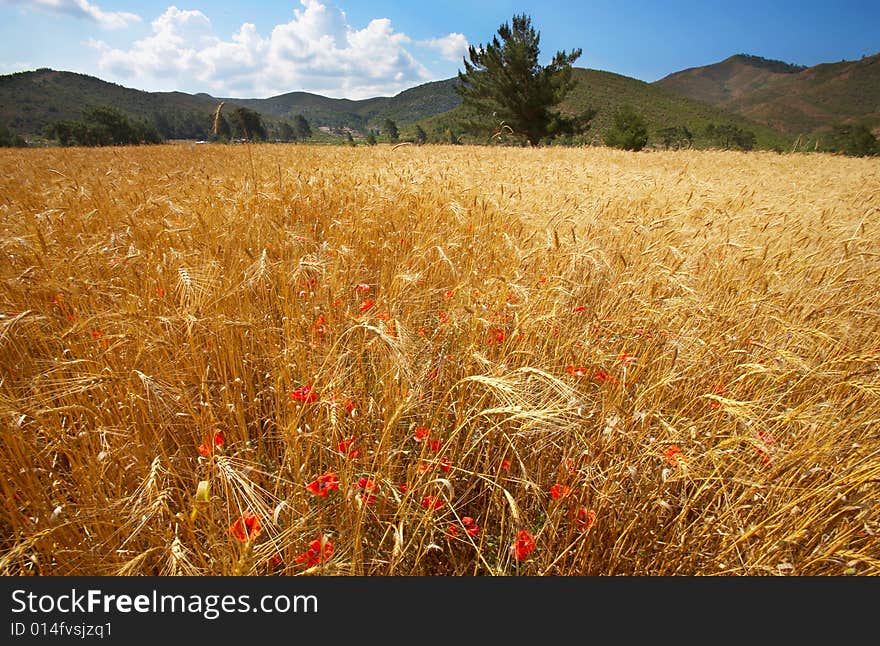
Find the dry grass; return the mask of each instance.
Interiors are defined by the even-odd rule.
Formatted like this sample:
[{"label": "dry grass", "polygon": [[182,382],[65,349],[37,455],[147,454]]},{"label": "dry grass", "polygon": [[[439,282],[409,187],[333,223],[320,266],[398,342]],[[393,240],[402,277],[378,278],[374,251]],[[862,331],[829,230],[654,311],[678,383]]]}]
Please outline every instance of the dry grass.
[{"label": "dry grass", "polygon": [[[347,574],[805,575],[880,574],[880,166],[875,161],[824,156],[692,152],[631,154],[602,149],[542,150],[452,147],[358,148],[172,146],[146,148],[31,150],[0,153],[0,267],[1,573],[6,574]],[[522,529],[531,532],[537,548],[518,562],[508,549]],[[258,518],[260,529],[241,542],[228,531],[244,515]],[[331,470],[340,488],[316,497],[305,486]],[[200,456],[198,447],[219,432],[224,444]],[[437,497],[439,509],[424,509],[426,496]]]}]

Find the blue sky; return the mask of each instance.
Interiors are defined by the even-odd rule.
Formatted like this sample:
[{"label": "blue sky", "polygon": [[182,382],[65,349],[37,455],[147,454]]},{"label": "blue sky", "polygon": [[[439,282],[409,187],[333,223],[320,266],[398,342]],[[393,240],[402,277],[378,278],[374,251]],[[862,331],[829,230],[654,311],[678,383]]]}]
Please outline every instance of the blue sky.
[{"label": "blue sky", "polygon": [[713,63],[739,52],[805,65],[856,59],[880,52],[880,1],[842,1],[648,1],[433,1],[385,0],[369,2],[342,0],[227,1],[178,0],[157,2],[118,0],[0,0],[0,74],[43,67],[87,73],[130,87],[154,91],[208,92],[216,96],[261,98],[299,89],[336,97],[359,98],[392,94],[427,81],[450,78],[461,68],[467,45],[488,43],[500,25],[516,13],[528,13],[541,35],[541,54],[548,59],[556,50],[581,48],[584,52],[575,65],[619,73],[651,82],[680,69]]}]

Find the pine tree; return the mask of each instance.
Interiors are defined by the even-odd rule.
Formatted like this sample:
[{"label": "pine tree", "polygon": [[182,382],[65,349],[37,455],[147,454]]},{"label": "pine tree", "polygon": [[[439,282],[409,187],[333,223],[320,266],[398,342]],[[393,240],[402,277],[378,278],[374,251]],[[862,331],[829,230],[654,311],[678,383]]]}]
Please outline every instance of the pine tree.
[{"label": "pine tree", "polygon": [[596,111],[590,110],[575,117],[567,117],[553,110],[575,86],[576,82],[572,77],[572,63],[582,54],[579,48],[569,53],[558,51],[548,66],[538,65],[540,34],[532,28],[530,16],[524,15],[513,15],[512,24],[503,23],[490,44],[469,48],[469,60],[464,59],[465,73],[459,72],[460,83],[456,89],[462,97],[464,109],[471,115],[461,126],[472,133],[490,133],[506,127],[536,147],[543,139],[562,134],[575,134],[585,131]]}]

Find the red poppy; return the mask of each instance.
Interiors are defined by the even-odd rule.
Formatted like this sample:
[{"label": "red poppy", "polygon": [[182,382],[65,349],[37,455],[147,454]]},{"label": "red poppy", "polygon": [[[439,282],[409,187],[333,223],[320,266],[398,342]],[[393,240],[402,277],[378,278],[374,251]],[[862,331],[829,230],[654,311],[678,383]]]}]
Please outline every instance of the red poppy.
[{"label": "red poppy", "polygon": [[536,543],[532,535],[526,530],[521,530],[515,537],[514,543],[512,544],[510,549],[511,555],[515,560],[520,561],[524,560],[536,547]]},{"label": "red poppy", "polygon": [[[713,387],[712,394],[720,396],[724,396],[727,392],[726,384],[722,382]],[[721,407],[721,402],[714,400],[710,400],[709,403],[712,407],[719,408]]]},{"label": "red poppy", "polygon": [[479,526],[475,523],[474,519],[468,516],[461,517],[462,524],[465,528],[466,533],[470,536],[476,536],[479,532]]},{"label": "red poppy", "polygon": [[775,443],[775,438],[770,432],[766,431],[759,430],[757,433],[759,438],[764,444],[771,445]]},{"label": "red poppy", "polygon": [[438,497],[434,496],[425,496],[422,501],[421,506],[426,509],[431,510],[435,510],[441,508],[444,504],[443,500]]},{"label": "red poppy", "polygon": [[431,470],[431,464],[427,462],[421,461],[417,466],[417,470],[419,474],[425,473]]},{"label": "red poppy", "polygon": [[348,414],[352,414],[355,410],[355,405],[351,400],[347,398],[344,402],[343,404]]},{"label": "red poppy", "polygon": [[567,373],[574,376],[584,376],[588,373],[588,369],[584,367],[577,367],[573,365],[569,365],[566,369]]},{"label": "red poppy", "polygon": [[582,305],[581,306],[577,306],[573,308],[572,312],[575,313],[582,312],[586,311],[586,307]]},{"label": "red poppy", "polygon": [[391,317],[391,313],[387,310],[386,310],[376,316],[377,320],[386,321],[388,321]]},{"label": "red poppy", "polygon": [[443,311],[438,311],[438,318],[441,324],[447,324],[449,321],[449,314]]},{"label": "red poppy", "polygon": [[414,440],[419,442],[424,440],[429,437],[430,432],[430,428],[426,427],[416,427],[415,432],[413,438]]},{"label": "red poppy", "polygon": [[499,328],[495,328],[489,332],[487,339],[487,343],[490,344],[503,342],[506,338],[506,334],[503,329]]},{"label": "red poppy", "polygon": [[569,486],[562,484],[557,483],[551,486],[550,491],[551,497],[554,499],[559,499],[564,497],[570,494],[572,490]]},{"label": "red poppy", "polygon": [[338,445],[338,450],[349,459],[354,459],[358,457],[360,450],[356,448],[352,449],[352,445],[356,442],[356,438],[353,437],[340,441]]},{"label": "red poppy", "polygon": [[577,509],[572,515],[575,521],[575,524],[581,529],[585,531],[590,529],[593,525],[597,516],[597,512],[593,509],[588,509],[582,506]]},{"label": "red poppy", "polygon": [[160,297],[164,297],[165,295],[165,291],[163,287],[159,286],[157,289],[157,292]]},{"label": "red poppy", "polygon": [[283,559],[280,553],[277,553],[267,559],[266,564],[270,567],[276,567],[283,564]]},{"label": "red poppy", "polygon": [[444,472],[449,473],[451,469],[452,465],[448,460],[444,457],[440,462],[439,466]]},{"label": "red poppy", "polygon": [[409,484],[407,483],[401,483],[398,487],[399,491],[403,494],[407,493],[409,488]]},{"label": "red poppy", "polygon": [[454,296],[454,290],[449,289],[451,290],[446,290],[443,295],[443,299],[445,300],[449,300],[453,298]]},{"label": "red poppy", "polygon": [[511,464],[510,460],[501,460],[500,467],[501,470],[506,470],[510,468]]},{"label": "red poppy", "polygon": [[374,306],[374,301],[369,299],[364,301],[361,305],[359,309],[360,312],[365,312]]},{"label": "red poppy", "polygon": [[291,399],[294,401],[301,401],[305,403],[311,403],[317,400],[317,396],[312,387],[307,385],[305,385],[291,392]]},{"label": "red poppy", "polygon": [[677,465],[680,459],[683,459],[683,454],[681,450],[677,445],[673,444],[666,448],[664,452],[664,456],[667,462],[673,466]]},{"label": "red poppy", "polygon": [[103,332],[100,329],[92,331],[91,336],[96,339],[98,339],[102,337],[103,336]]},{"label": "red poppy", "polygon": [[199,445],[198,451],[201,455],[206,457],[212,453],[214,447],[219,447],[223,445],[225,441],[223,434],[218,430],[214,435],[212,443],[206,441]]},{"label": "red poppy", "polygon": [[356,292],[360,294],[368,293],[370,290],[370,286],[367,284],[358,284],[355,289]]},{"label": "red poppy", "polygon": [[307,550],[295,558],[296,563],[306,563],[307,567],[311,567],[319,565],[323,561],[328,560],[332,555],[334,551],[334,545],[332,540],[323,537],[314,540],[310,542]]},{"label": "red poppy", "polygon": [[613,384],[619,383],[617,379],[612,375],[606,371],[599,369],[601,370],[596,370],[593,377],[596,382],[601,383],[607,382]]},{"label": "red poppy", "polygon": [[432,439],[434,440],[429,440],[427,445],[430,449],[432,451],[436,453],[439,452],[443,442],[441,439]]},{"label": "red poppy", "polygon": [[629,363],[635,358],[634,355],[629,354],[625,352],[622,352],[618,357],[618,362],[623,363]]},{"label": "red poppy", "polygon": [[339,482],[335,473],[331,471],[327,471],[327,472],[310,483],[305,487],[309,492],[317,496],[326,497],[329,491],[334,490],[339,490]]},{"label": "red poppy", "polygon": [[366,491],[371,492],[377,492],[380,487],[378,483],[373,479],[365,477],[361,477],[358,481],[358,486]]},{"label": "red poppy", "polygon": [[458,537],[459,533],[458,529],[454,523],[449,523],[446,533],[450,538],[454,538]]},{"label": "red poppy", "polygon": [[261,528],[259,518],[253,514],[243,514],[228,530],[231,535],[239,541],[244,542],[252,538],[256,538],[261,532]]}]

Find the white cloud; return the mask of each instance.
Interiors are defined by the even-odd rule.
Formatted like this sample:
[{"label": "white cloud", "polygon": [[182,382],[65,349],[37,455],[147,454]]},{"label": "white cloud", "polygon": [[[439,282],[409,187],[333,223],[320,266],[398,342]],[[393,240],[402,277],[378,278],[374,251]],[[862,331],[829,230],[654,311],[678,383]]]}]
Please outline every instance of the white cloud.
[{"label": "white cloud", "polygon": [[86,0],[0,0],[0,3],[7,5],[22,5],[28,9],[37,8],[49,12],[93,21],[103,28],[112,30],[126,27],[130,24],[140,22],[140,16],[127,12],[105,11],[98,6]]},{"label": "white cloud", "polygon": [[423,41],[419,41],[419,45],[435,49],[447,60],[457,62],[459,62],[467,55],[469,44],[466,37],[460,33],[452,32],[446,36]]},{"label": "white cloud", "polygon": [[262,36],[252,23],[244,23],[227,41],[215,35],[209,17],[199,11],[184,11],[172,6],[152,22],[152,34],[124,49],[113,48],[101,41],[89,41],[99,53],[99,68],[116,76],[123,82],[137,80],[138,87],[168,85],[160,80],[175,79],[174,89],[188,88],[192,91],[206,91],[219,96],[246,97],[264,97],[292,91],[304,90],[334,97],[361,98],[392,94],[432,78],[430,71],[407,50],[412,40],[405,34],[396,31],[388,18],[373,19],[360,30],[349,24],[345,13],[329,3],[316,0],[301,0],[302,8],[296,9],[292,20],[274,27],[268,35]]}]

